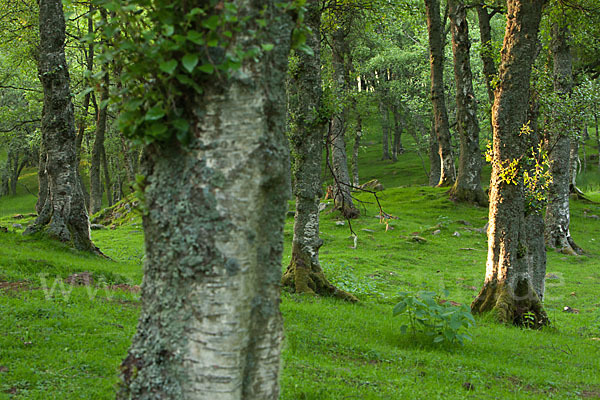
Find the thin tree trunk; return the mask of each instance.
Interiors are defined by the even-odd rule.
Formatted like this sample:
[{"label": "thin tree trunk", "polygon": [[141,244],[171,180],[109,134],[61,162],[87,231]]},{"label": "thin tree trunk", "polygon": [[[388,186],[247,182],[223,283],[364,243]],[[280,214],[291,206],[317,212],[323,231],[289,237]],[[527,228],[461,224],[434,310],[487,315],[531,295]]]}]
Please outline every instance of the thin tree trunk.
[{"label": "thin tree trunk", "polygon": [[338,289],[327,281],[319,262],[318,255],[323,241],[319,236],[319,205],[322,194],[321,171],[324,133],[326,128],[317,111],[321,105],[320,44],[320,0],[310,0],[305,21],[314,34],[307,38],[307,44],[313,50],[314,56],[299,51],[297,55],[298,60],[288,84],[289,114],[293,120],[291,124],[290,141],[295,159],[293,172],[295,185],[294,192],[296,203],[296,211],[294,223],[294,234],[292,244],[292,258],[282,279],[283,286],[290,287],[296,293],[333,296],[356,302],[355,296]]},{"label": "thin tree trunk", "polygon": [[357,121],[355,136],[354,137],[354,141],[352,157],[352,177],[353,187],[360,187],[359,172],[359,166],[358,162],[360,146],[360,142],[362,135],[362,118],[360,114],[356,108],[356,103],[354,103],[354,111],[356,115]]},{"label": "thin tree trunk", "polygon": [[483,67],[483,72],[485,80],[488,98],[490,104],[494,104],[494,91],[492,81],[497,72],[493,56],[493,51],[491,31],[491,19],[495,12],[493,11],[489,13],[484,5],[477,5],[476,8],[478,15],[478,19],[481,43],[482,45],[481,52],[481,56]]},{"label": "thin tree trunk", "polygon": [[440,159],[440,164],[441,168],[438,186],[449,186],[453,184],[456,178],[456,174],[452,152],[448,119],[445,100],[443,74],[444,54],[444,50],[443,29],[440,17],[440,9],[439,0],[425,0],[429,38],[430,65],[431,71],[431,98],[433,106],[434,120],[434,126],[439,148],[438,152]]},{"label": "thin tree trunk", "polygon": [[441,173],[441,163],[439,155],[439,146],[435,132],[433,117],[432,120],[431,131],[429,135],[428,146],[428,153],[430,166],[429,179],[429,186],[437,186],[440,181]]},{"label": "thin tree trunk", "polygon": [[450,192],[450,197],[459,202],[466,202],[478,204],[483,206],[487,205],[487,199],[481,185],[481,178],[482,158],[479,143],[479,126],[477,118],[477,105],[473,88],[470,61],[470,43],[467,17],[465,4],[460,0],[448,0],[452,37],[452,46],[454,58],[454,73],[456,85],[457,123],[460,138],[460,150],[458,176]]},{"label": "thin tree trunk", "polygon": [[[83,177],[80,169],[81,153],[82,144],[84,136],[85,136],[86,122],[88,114],[91,95],[89,91],[84,97],[82,106],[83,110],[82,116],[78,122],[76,141],[75,148],[76,146],[77,162],[76,160],[77,166],[78,179],[83,193],[86,206],[89,210],[89,195],[84,184]],[[93,70],[94,58],[94,52],[95,46],[94,41],[90,41],[86,55],[86,69],[91,74]],[[93,15],[94,7],[91,3],[89,7],[88,24],[88,34],[92,34],[94,31]],[[86,84],[91,85],[90,79],[85,79]]]},{"label": "thin tree trunk", "polygon": [[596,139],[598,151],[598,168],[600,171],[600,139],[599,126],[597,110],[597,105],[594,105],[594,115],[595,127]]},{"label": "thin tree trunk", "polygon": [[[259,29],[255,21],[266,17],[268,30],[265,35],[275,47],[256,61],[248,59],[230,79],[205,81],[202,94],[191,97],[183,93],[180,101],[188,101],[195,120],[190,143],[184,148],[175,140],[150,145],[144,150],[145,202],[148,211],[143,218],[146,252],[141,315],[129,355],[121,365],[123,384],[117,399],[239,400],[246,399],[277,399],[279,395],[280,347],[282,340],[282,319],[279,311],[283,229],[289,194],[289,153],[285,130],[285,82],[292,24],[288,15],[272,1],[258,3],[234,0],[249,29]],[[231,39],[233,48],[259,45],[256,40],[240,35]],[[196,5],[175,1],[172,10],[182,17]],[[188,29],[202,29],[192,22]]]},{"label": "thin tree trunk", "polygon": [[[345,136],[348,108],[345,104],[342,111],[335,114],[331,120],[328,138],[328,142],[331,150],[332,166],[334,178],[334,197],[335,207],[341,211],[342,215],[347,218],[355,218],[359,216],[360,212],[354,205],[350,189],[350,178],[348,170],[347,154],[346,149]],[[340,27],[332,36],[333,64],[338,88],[341,92],[342,99],[346,97],[348,90],[347,69],[344,60],[344,56],[349,52],[346,41],[346,31],[347,27]]]},{"label": "thin tree trunk", "polygon": [[528,231],[526,227],[524,185],[521,164],[517,166],[519,170],[514,176],[514,182],[506,177],[506,166],[523,157],[529,146],[528,138],[520,134],[523,126],[527,123],[527,116],[531,70],[534,59],[538,32],[544,0],[507,0],[508,12],[499,76],[499,84],[496,90],[493,111],[494,128],[488,237],[488,255],[484,285],[471,307],[473,312],[478,313],[495,310],[500,321],[512,323],[522,323],[525,314],[534,316],[537,325],[546,324],[547,318],[531,277],[531,271],[542,267],[528,264],[532,261],[527,255]]},{"label": "thin tree trunk", "polygon": [[[545,239],[548,246],[567,254],[575,255],[581,252],[580,248],[576,245],[570,235],[570,210],[569,199],[571,182],[570,177],[571,165],[570,161],[572,144],[570,137],[561,132],[549,132],[545,139],[548,151],[549,167],[552,178],[548,188],[548,203],[545,218]],[[567,29],[556,24],[551,28],[552,35],[551,48],[554,64],[554,90],[561,96],[569,97],[573,88],[572,62]]]},{"label": "thin tree trunk", "polygon": [[[94,144],[92,150],[90,173],[90,214],[94,214],[100,211],[102,207],[102,187],[100,177],[100,172],[102,161],[102,155],[104,151],[104,145],[106,132],[108,107],[107,102],[109,98],[109,86],[110,84],[109,71],[104,67],[104,75],[100,91],[100,103],[98,107],[96,127]],[[110,197],[110,190],[107,190],[107,197]],[[105,184],[110,185],[109,180]]]},{"label": "thin tree trunk", "polygon": [[89,251],[98,251],[91,241],[89,231],[89,220],[78,178],[76,161],[74,112],[71,97],[69,72],[65,57],[64,43],[65,39],[65,22],[61,0],[40,0],[39,5],[39,18],[40,40],[38,72],[44,93],[44,103],[41,127],[42,135],[42,151],[48,183],[46,192],[44,178],[40,182],[40,198],[44,201],[39,207],[39,215],[34,224],[30,225],[24,233],[29,234],[44,230],[47,235],[61,241],[71,243],[78,249]]},{"label": "thin tree trunk", "polygon": [[379,105],[380,117],[382,132],[382,160],[387,160],[391,159],[389,149],[389,133],[390,129],[389,118],[389,112],[386,105],[382,99],[379,99]]},{"label": "thin tree trunk", "polygon": [[108,205],[110,208],[113,204],[112,190],[111,192],[112,185],[110,177],[110,172],[109,165],[107,160],[105,146],[102,146],[102,167],[104,174],[104,179],[105,189],[107,196]]},{"label": "thin tree trunk", "polygon": [[402,145],[401,137],[403,128],[403,122],[397,105],[392,105],[392,113],[394,120],[394,136],[392,150],[392,157],[393,161],[397,161],[399,155],[404,154],[404,149]]}]

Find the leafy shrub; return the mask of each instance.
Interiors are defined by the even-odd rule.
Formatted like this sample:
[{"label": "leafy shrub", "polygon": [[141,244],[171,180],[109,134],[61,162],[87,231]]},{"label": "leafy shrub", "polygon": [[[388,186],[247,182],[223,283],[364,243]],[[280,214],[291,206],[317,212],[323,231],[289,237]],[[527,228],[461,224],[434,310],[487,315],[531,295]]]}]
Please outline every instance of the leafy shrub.
[{"label": "leafy shrub", "polygon": [[[393,310],[394,315],[404,314],[408,316],[409,325],[402,325],[400,329],[403,334],[410,328],[414,336],[419,332],[431,338],[434,343],[464,344],[465,339],[471,341],[471,336],[465,331],[470,327],[475,325],[475,321],[468,306],[462,305],[458,306],[447,302],[441,302],[438,295],[434,292],[428,291],[421,291],[414,293],[400,292],[400,300],[395,306]],[[446,290],[445,296],[449,295]]]}]

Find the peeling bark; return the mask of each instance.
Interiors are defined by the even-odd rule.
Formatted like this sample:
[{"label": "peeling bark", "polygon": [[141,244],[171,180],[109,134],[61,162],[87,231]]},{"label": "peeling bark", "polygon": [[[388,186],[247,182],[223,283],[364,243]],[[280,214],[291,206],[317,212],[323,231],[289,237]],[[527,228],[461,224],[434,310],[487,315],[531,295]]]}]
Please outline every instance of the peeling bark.
[{"label": "peeling bark", "polygon": [[425,0],[429,41],[430,62],[431,74],[431,100],[433,105],[434,123],[434,127],[439,148],[438,152],[440,159],[440,179],[437,186],[450,186],[454,183],[456,176],[454,161],[451,146],[449,126],[445,100],[443,74],[444,54],[444,50],[443,29],[440,17],[440,9],[439,0]]},{"label": "peeling bark", "polygon": [[[283,335],[281,314],[279,310],[284,221],[289,193],[289,153],[285,130],[285,82],[292,25],[292,21],[273,1],[255,2],[235,0],[237,6],[248,19],[249,28],[258,29],[255,22],[263,12],[267,21],[267,36],[275,48],[256,61],[248,59],[228,80],[203,81],[204,94],[185,97],[194,113],[193,134],[189,145],[184,148],[175,140],[146,146],[142,162],[145,179],[145,202],[148,211],[143,218],[146,252],[141,315],[129,354],[121,366],[123,380],[118,399],[199,399],[214,400],[277,399],[279,395],[280,347]],[[257,39],[243,35],[234,36],[232,45],[257,46]],[[195,5],[173,3],[183,15]]]},{"label": "peeling bark", "polygon": [[529,146],[529,139],[520,134],[522,126],[527,122],[527,116],[531,69],[534,60],[537,36],[544,0],[508,0],[507,21],[499,73],[500,82],[496,90],[493,111],[494,126],[492,172],[490,187],[490,201],[488,239],[488,254],[484,286],[471,306],[473,312],[478,313],[494,310],[499,320],[508,323],[522,323],[525,315],[532,315],[537,326],[547,323],[547,317],[533,283],[531,271],[535,270],[540,266],[528,264],[533,261],[528,255],[528,231],[526,226],[524,188],[522,173],[516,177],[517,183],[509,183],[503,177],[505,166],[514,160],[523,157]]},{"label": "peeling bark", "polygon": [[39,9],[40,45],[38,63],[38,71],[44,94],[44,102],[41,127],[42,135],[39,196],[37,208],[39,215],[35,222],[26,229],[25,235],[43,231],[46,235],[64,242],[68,242],[78,249],[97,252],[97,248],[91,242],[89,228],[89,220],[78,178],[75,142],[75,126],[73,105],[71,100],[70,81],[64,50],[65,32],[65,23],[61,0],[40,0]]},{"label": "peeling bark", "polygon": [[470,43],[466,8],[462,0],[449,0],[449,12],[451,24],[452,40],[452,46],[454,58],[454,73],[456,85],[457,122],[460,139],[460,149],[459,166],[457,179],[450,191],[450,197],[456,201],[473,203],[483,206],[487,205],[487,199],[481,185],[482,156],[479,144],[479,126],[477,118],[477,104],[474,93],[472,81],[472,75],[470,63]]}]

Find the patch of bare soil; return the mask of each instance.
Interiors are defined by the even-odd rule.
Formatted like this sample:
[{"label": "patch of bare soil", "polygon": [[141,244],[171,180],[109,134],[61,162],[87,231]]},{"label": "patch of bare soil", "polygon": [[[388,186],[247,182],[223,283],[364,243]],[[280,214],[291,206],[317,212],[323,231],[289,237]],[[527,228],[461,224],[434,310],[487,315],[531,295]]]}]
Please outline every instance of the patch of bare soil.
[{"label": "patch of bare soil", "polygon": [[0,290],[9,291],[31,290],[35,289],[30,287],[30,283],[26,281],[8,282],[4,282],[0,281]]},{"label": "patch of bare soil", "polygon": [[116,285],[110,285],[108,288],[111,290],[119,290],[132,293],[138,293],[141,291],[141,287],[138,285],[118,284]]}]

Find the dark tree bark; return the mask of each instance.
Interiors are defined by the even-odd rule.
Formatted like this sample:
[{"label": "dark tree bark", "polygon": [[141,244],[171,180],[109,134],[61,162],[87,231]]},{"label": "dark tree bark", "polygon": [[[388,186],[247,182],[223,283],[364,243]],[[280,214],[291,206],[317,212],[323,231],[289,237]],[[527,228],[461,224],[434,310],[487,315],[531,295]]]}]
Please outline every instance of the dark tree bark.
[{"label": "dark tree bark", "polygon": [[[344,105],[342,111],[335,114],[330,123],[328,141],[330,145],[332,165],[334,178],[334,197],[335,207],[341,211],[342,215],[347,218],[357,218],[360,212],[354,205],[350,189],[350,179],[348,167],[345,137],[348,109],[347,105]],[[347,41],[347,26],[343,26],[336,30],[332,36],[332,57],[335,76],[337,85],[342,97],[346,97],[349,89],[348,80],[348,68],[344,58],[349,52]]]},{"label": "dark tree bark", "polygon": [[[285,82],[292,24],[288,15],[272,1],[254,2],[234,0],[247,19],[248,29],[259,29],[255,20],[266,17],[268,30],[265,35],[275,47],[256,61],[249,59],[229,78],[203,82],[203,95],[183,97],[194,114],[190,142],[184,149],[176,140],[146,146],[143,159],[144,189],[147,212],[143,218],[146,252],[141,315],[129,354],[121,366],[123,382],[118,399],[204,399],[208,400],[277,399],[279,394],[280,348],[282,337],[282,319],[279,311],[283,228],[289,195],[289,153],[285,130]],[[232,37],[232,47],[258,45],[257,40],[245,35]],[[196,3],[174,2],[174,11],[184,16]]]},{"label": "dark tree bark", "polygon": [[97,251],[90,238],[88,216],[78,178],[76,161],[74,111],[71,99],[69,71],[64,52],[65,24],[61,0],[40,0],[39,5],[39,18],[40,40],[38,68],[40,80],[44,91],[44,102],[41,129],[42,133],[41,166],[47,176],[47,189],[44,181],[45,177],[40,179],[39,200],[43,201],[39,206],[39,215],[35,222],[26,229],[26,234],[44,231],[49,236],[64,242],[69,242],[79,249],[89,251]]},{"label": "dark tree bark", "polygon": [[482,156],[479,144],[479,126],[477,118],[477,104],[474,93],[472,81],[472,75],[470,63],[470,44],[466,7],[462,0],[448,0],[452,37],[452,46],[454,58],[454,73],[456,85],[457,125],[460,138],[460,149],[459,166],[457,179],[450,192],[450,197],[459,202],[466,202],[478,204],[483,206],[487,205],[487,199],[481,185]]},{"label": "dark tree bark", "polygon": [[445,100],[443,75],[444,53],[443,27],[440,17],[440,9],[439,0],[425,0],[429,41],[430,62],[431,74],[431,98],[433,107],[434,121],[434,127],[438,143],[438,152],[440,159],[440,179],[437,186],[449,186],[453,184],[456,178],[455,166],[451,148],[450,133]]},{"label": "dark tree bark", "polygon": [[312,29],[313,35],[307,38],[306,44],[313,50],[313,56],[300,52],[297,55],[298,60],[288,84],[289,114],[293,119],[291,124],[290,141],[295,158],[293,174],[295,184],[294,189],[296,208],[292,246],[292,258],[282,279],[282,284],[297,293],[333,296],[349,300],[356,301],[354,296],[338,289],[326,279],[318,259],[319,249],[323,242],[319,235],[319,203],[322,196],[321,173],[323,142],[326,125],[320,113],[322,94],[320,68],[320,0],[309,0],[308,11],[305,16],[305,23]]},{"label": "dark tree bark", "polygon": [[[109,73],[104,67],[104,76],[100,91],[100,103],[98,106],[94,144],[92,150],[90,170],[90,214],[94,214],[100,211],[102,207],[102,185],[100,176],[102,161],[102,156],[104,152],[104,145],[106,132],[108,107],[106,103],[109,97]],[[107,198],[110,198],[110,189],[107,192]]]},{"label": "dark tree bark", "polygon": [[[571,166],[572,147],[571,138],[562,132],[547,132],[545,139],[548,151],[549,169],[553,179],[548,188],[548,202],[545,219],[545,239],[548,246],[565,254],[577,255],[581,250],[575,243],[571,237],[569,228],[570,224],[570,210],[569,201],[572,164]],[[571,95],[573,84],[571,52],[569,42],[567,28],[556,23],[552,28],[551,52],[553,56],[554,74],[554,90],[561,96],[567,97]]]},{"label": "dark tree bark", "polygon": [[519,160],[517,166],[519,171],[514,177],[515,182],[506,178],[506,167],[512,163],[523,158],[529,147],[529,138],[521,134],[522,128],[527,121],[527,117],[531,70],[534,59],[538,32],[544,0],[507,0],[507,21],[499,73],[499,84],[495,91],[493,113],[494,126],[492,152],[492,173],[490,187],[490,203],[488,237],[488,256],[484,286],[471,306],[473,312],[478,313],[495,310],[500,321],[512,323],[522,322],[524,313],[532,313],[537,324],[545,323],[547,318],[531,277],[531,271],[542,266],[528,264],[532,261],[528,256],[528,230],[526,225],[523,168]]}]

